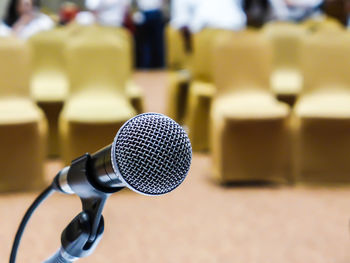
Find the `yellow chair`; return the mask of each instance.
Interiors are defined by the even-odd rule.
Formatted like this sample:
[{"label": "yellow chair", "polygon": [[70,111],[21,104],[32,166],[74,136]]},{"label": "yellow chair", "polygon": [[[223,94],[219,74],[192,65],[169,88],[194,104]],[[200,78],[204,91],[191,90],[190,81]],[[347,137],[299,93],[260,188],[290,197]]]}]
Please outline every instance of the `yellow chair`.
[{"label": "yellow chair", "polygon": [[185,44],[180,31],[176,29],[169,25],[165,28],[166,38],[166,47],[167,45],[166,54],[166,58],[167,66],[169,69],[176,70],[180,70],[186,68],[188,57],[187,52],[186,54]]},{"label": "yellow chair", "polygon": [[126,84],[126,94],[128,98],[129,98],[132,105],[135,109],[138,114],[142,113],[145,111],[144,100],[144,94],[141,87],[140,87],[134,82],[133,78],[134,56],[134,46],[133,39],[129,31],[124,28],[113,28],[113,30],[115,30],[117,35],[124,40],[126,48],[126,52],[129,54],[127,60],[127,67],[129,70],[127,73],[127,78],[128,80]]},{"label": "yellow chair", "polygon": [[295,102],[302,88],[302,75],[300,71],[300,48],[302,39],[307,36],[307,30],[303,27],[299,25],[285,22],[273,22],[264,26],[263,33],[271,40],[273,49],[273,71],[270,80],[272,90],[276,95],[278,99],[287,103],[292,106]]},{"label": "yellow chair", "polygon": [[246,31],[237,33],[218,39],[215,45],[213,54],[214,74],[214,81],[217,91],[211,111],[211,147],[213,159],[213,166],[214,178],[221,183],[254,182],[273,182],[284,183],[289,180],[290,152],[288,122],[289,108],[287,104],[277,101],[269,86],[269,78],[272,67],[272,58],[270,42],[259,33],[252,31]]},{"label": "yellow chair", "polygon": [[93,152],[111,142],[117,131],[124,122],[136,114],[126,94],[125,90],[127,65],[125,62],[127,55],[125,51],[124,43],[116,36],[99,31],[90,31],[90,33],[85,33],[74,39],[69,42],[65,51],[66,55],[67,70],[70,82],[70,89],[71,95],[67,101],[60,116],[60,128],[62,156],[65,163],[68,163],[74,158],[86,152]]},{"label": "yellow chair", "polygon": [[166,57],[168,72],[168,81],[167,110],[167,114],[177,122],[182,123],[184,119],[187,99],[190,76],[189,71],[188,73],[189,56],[186,51],[185,47],[185,43],[180,31],[169,25],[165,28],[166,46]]},{"label": "yellow chair", "polygon": [[215,45],[215,41],[218,37],[232,34],[232,31],[227,30],[213,29],[208,29],[203,30],[195,35],[194,34],[193,44],[194,52],[191,65],[192,79],[189,90],[187,107],[185,117],[185,125],[187,126],[190,140],[194,151],[204,151],[209,149],[209,116],[212,100],[216,91],[213,82],[213,68],[217,65],[212,62],[213,45]]},{"label": "yellow chair", "polygon": [[42,32],[33,36],[29,41],[33,56],[31,68],[32,68],[32,73],[30,87],[32,97],[43,110],[49,123],[49,156],[57,156],[59,153],[58,126],[58,117],[68,93],[68,81],[66,73],[63,53],[65,42],[69,36],[63,28],[57,28],[52,30]]},{"label": "yellow chair", "polygon": [[311,32],[326,31],[336,31],[336,32],[344,30],[344,26],[336,19],[328,16],[323,15],[325,16],[314,18],[312,18],[308,19],[301,24],[304,27],[309,31]]},{"label": "yellow chair", "polygon": [[43,113],[29,97],[30,57],[30,51],[27,45],[23,42],[19,40],[10,38],[0,38],[0,136],[1,140],[0,155],[0,192],[9,191],[18,191],[39,189],[45,185],[43,166],[46,153],[46,144],[47,124]]},{"label": "yellow chair", "polygon": [[[125,50],[127,56],[125,60],[126,66],[127,71],[125,72],[127,81],[126,84],[126,94],[138,114],[144,112],[144,95],[142,89],[134,82],[133,77],[134,55],[134,46],[133,39],[130,33],[127,29],[120,27],[115,27],[99,26],[95,25],[94,28],[99,31],[104,32],[107,34],[111,34],[119,38],[123,41]],[[92,29],[87,29],[90,30]]]},{"label": "yellow chair", "polygon": [[326,184],[350,182],[350,164],[348,157],[350,154],[350,76],[349,72],[350,66],[350,37],[347,33],[331,32],[319,32],[308,38],[304,41],[302,52],[302,66],[304,77],[304,90],[302,95],[295,105],[294,113],[295,117],[294,123],[295,135],[295,176],[297,181],[301,183],[326,183]]},{"label": "yellow chair", "polygon": [[126,94],[138,114],[144,112],[144,94],[141,87],[138,86],[133,80],[134,51],[134,46],[133,39],[131,35],[127,29],[120,27],[112,27],[96,25],[85,26],[73,23],[67,27],[67,31],[71,37],[77,37],[85,35],[105,34],[117,37],[123,44],[124,51],[126,55],[124,63],[125,65],[125,69],[124,73],[127,80],[125,88],[126,88]]}]

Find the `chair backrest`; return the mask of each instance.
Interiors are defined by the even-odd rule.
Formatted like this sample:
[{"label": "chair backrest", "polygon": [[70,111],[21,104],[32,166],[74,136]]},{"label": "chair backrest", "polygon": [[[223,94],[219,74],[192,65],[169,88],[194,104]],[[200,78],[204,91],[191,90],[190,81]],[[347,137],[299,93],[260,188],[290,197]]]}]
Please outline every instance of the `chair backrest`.
[{"label": "chair backrest", "polygon": [[219,38],[215,43],[213,51],[213,66],[214,82],[219,95],[220,95],[230,92],[239,92],[258,91],[269,92],[269,79],[271,71],[271,65],[272,55],[270,42],[261,33],[251,30],[248,30],[240,32],[232,32],[230,36],[224,36]]},{"label": "chair backrest", "polygon": [[170,25],[168,25],[165,30],[166,42],[166,55],[167,65],[169,69],[177,70],[184,69],[187,61],[187,55],[186,53],[184,40],[182,36],[180,31],[174,28]]},{"label": "chair backrest", "polygon": [[29,96],[29,89],[30,67],[30,58],[31,60],[30,50],[27,44],[21,40],[10,37],[6,38],[0,38],[0,97],[8,96],[12,96],[25,97]]},{"label": "chair backrest", "polygon": [[273,65],[274,69],[298,69],[300,66],[300,55],[301,41],[308,33],[305,27],[303,27],[297,24],[282,22],[275,22],[264,25],[263,32],[266,36],[271,41],[273,50]]},{"label": "chair backrest", "polygon": [[128,66],[126,62],[128,54],[126,54],[124,42],[118,37],[114,35],[99,31],[89,31],[91,32],[86,32],[69,41],[66,47],[65,52],[66,62],[70,85],[70,93],[72,94],[78,92],[90,90],[99,91],[113,91],[124,95],[125,89],[126,78],[128,70]]},{"label": "chair backrest", "polygon": [[76,25],[71,27],[67,30],[72,38],[83,37],[103,37],[105,36],[118,38],[123,45],[124,52],[125,54],[125,58],[124,62],[126,67],[125,66],[126,72],[125,70],[126,78],[130,78],[132,74],[133,70],[134,60],[134,46],[133,39],[131,35],[127,29],[120,27],[102,26],[94,24],[94,25],[85,26],[81,25]]},{"label": "chair backrest", "polygon": [[311,18],[303,22],[302,25],[304,27],[309,31],[313,32],[326,31],[332,31],[330,32],[336,31],[336,32],[340,31],[344,29],[344,27],[337,19],[327,16],[323,16],[325,17],[317,18]]},{"label": "chair backrest", "polygon": [[105,30],[107,34],[112,34],[119,38],[123,43],[124,49],[125,47],[125,52],[127,56],[125,60],[126,66],[128,71],[127,72],[127,78],[131,78],[132,76],[134,65],[134,43],[133,38],[129,31],[126,29],[122,27],[101,27],[100,25],[100,30]]},{"label": "chair backrest", "polygon": [[62,77],[65,77],[65,65],[63,53],[65,42],[67,40],[68,36],[67,32],[60,28],[56,28],[49,31],[44,31],[37,34],[32,37],[28,40],[32,53],[33,57],[32,62],[32,72],[34,76],[38,74],[44,74],[46,73],[62,75]]},{"label": "chair backrest", "polygon": [[212,52],[215,41],[218,38],[227,35],[231,35],[233,31],[229,30],[217,29],[210,28],[206,28],[201,31],[193,35],[193,53],[191,63],[191,70],[194,78],[200,80],[211,82],[213,81],[212,66]]},{"label": "chair backrest", "polygon": [[307,93],[319,90],[330,89],[334,91],[338,89],[350,88],[350,36],[348,33],[332,32],[319,32],[307,37],[303,42],[301,57],[301,62],[304,81],[304,92]]}]

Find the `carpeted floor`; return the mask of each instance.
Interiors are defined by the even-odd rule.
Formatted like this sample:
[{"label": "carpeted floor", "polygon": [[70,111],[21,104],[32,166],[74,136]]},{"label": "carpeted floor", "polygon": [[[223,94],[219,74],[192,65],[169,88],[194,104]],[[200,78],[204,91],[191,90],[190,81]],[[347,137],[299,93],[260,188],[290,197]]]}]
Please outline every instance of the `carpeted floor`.
[{"label": "carpeted floor", "polygon": [[[210,179],[210,157],[204,154],[195,154],[189,176],[177,190],[167,195],[159,197],[145,197],[125,190],[112,196],[108,201],[104,211],[106,227],[104,237],[93,255],[79,262],[161,263],[210,263],[214,262],[261,263],[350,263],[350,237],[349,230],[350,208],[350,188],[237,187],[228,188],[216,185]],[[28,226],[22,241],[18,262],[33,263],[41,262],[53,253],[60,246],[60,233],[73,217],[81,211],[78,197],[56,194],[41,206]],[[37,193],[0,194],[0,262],[7,262],[12,240],[22,215],[35,197]],[[163,72],[149,73],[137,73],[136,80],[145,88],[147,109],[151,111],[164,112],[165,100],[165,76]],[[47,161],[47,176],[52,177],[61,167],[60,161]]]}]

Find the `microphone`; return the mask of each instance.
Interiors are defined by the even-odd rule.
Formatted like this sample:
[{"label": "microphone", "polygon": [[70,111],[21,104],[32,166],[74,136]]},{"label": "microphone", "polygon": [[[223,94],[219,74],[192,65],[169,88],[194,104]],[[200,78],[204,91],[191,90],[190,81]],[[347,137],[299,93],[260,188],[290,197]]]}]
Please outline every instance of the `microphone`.
[{"label": "microphone", "polygon": [[165,194],[173,190],[183,182],[189,170],[192,157],[192,150],[189,138],[181,126],[168,117],[157,113],[144,113],[136,116],[126,122],[120,129],[116,135],[112,144],[102,149],[91,155],[87,154],[73,161],[71,165],[62,169],[55,178],[56,186],[61,192],[69,194],[76,194],[83,198],[89,198],[94,196],[97,192],[108,193],[112,193],[126,187],[138,193],[145,195],[160,195]]},{"label": "microphone", "polygon": [[25,227],[33,212],[40,204],[44,200],[56,190],[67,194],[75,194],[80,197],[83,211],[76,216],[63,231],[61,237],[61,248],[49,259],[44,263],[52,263],[63,262],[70,263],[79,258],[89,256],[95,249],[102,237],[104,230],[104,222],[102,211],[107,198],[112,194],[126,187],[138,193],[145,195],[163,195],[173,190],[183,182],[189,170],[192,157],[192,149],[188,136],[181,126],[168,117],[157,113],[145,113],[134,117],[129,120],[121,127],[116,135],[112,144],[91,155],[87,153],[72,161],[71,165],[64,168],[57,174],[52,183],[44,192],[40,194],[27,211],[17,231],[10,255],[10,262],[15,263],[18,247]]}]

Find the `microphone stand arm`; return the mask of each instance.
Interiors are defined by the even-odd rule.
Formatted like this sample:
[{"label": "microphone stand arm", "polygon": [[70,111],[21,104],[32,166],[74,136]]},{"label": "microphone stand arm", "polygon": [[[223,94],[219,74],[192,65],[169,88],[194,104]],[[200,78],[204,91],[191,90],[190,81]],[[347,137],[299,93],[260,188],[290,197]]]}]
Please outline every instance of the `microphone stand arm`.
[{"label": "microphone stand arm", "polygon": [[[91,157],[88,153],[73,161],[68,172],[69,184],[72,191],[80,197],[83,211],[77,215],[63,231],[61,237],[61,248],[49,259],[43,262],[46,263],[72,263],[80,258],[89,256],[96,248],[102,237],[104,229],[104,220],[102,215],[102,211],[106,200],[112,193],[97,190],[95,184],[92,179],[91,173],[93,173],[93,170],[90,165]],[[54,179],[59,189],[59,175]],[[117,188],[112,191],[116,192],[124,188]]]}]

